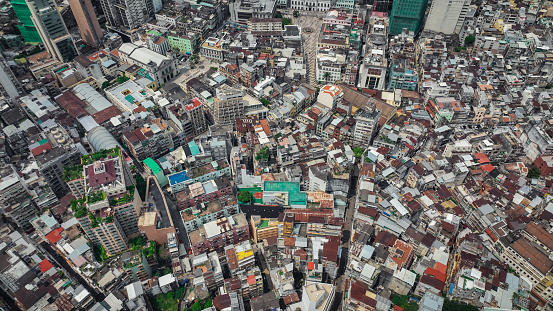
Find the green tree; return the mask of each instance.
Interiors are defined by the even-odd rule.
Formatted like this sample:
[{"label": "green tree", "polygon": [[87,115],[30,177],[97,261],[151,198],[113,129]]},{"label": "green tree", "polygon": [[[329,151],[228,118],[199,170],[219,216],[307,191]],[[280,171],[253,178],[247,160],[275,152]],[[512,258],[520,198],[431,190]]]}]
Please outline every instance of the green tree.
[{"label": "green tree", "polygon": [[260,101],[263,105],[267,107],[271,105],[270,101],[266,99],[262,98],[261,97]]},{"label": "green tree", "polygon": [[145,196],[146,188],[147,185],[145,180],[144,179],[140,174],[136,174],[135,176],[136,188],[142,200],[145,200]]},{"label": "green tree", "polygon": [[545,89],[549,89],[553,88],[553,84],[552,83],[548,83],[545,87]]},{"label": "green tree", "polygon": [[299,16],[299,12],[298,11],[294,11],[293,14],[294,17],[298,17]]},{"label": "green tree", "polygon": [[282,24],[283,26],[288,25],[292,25],[292,23],[291,19],[287,18],[282,18],[281,21],[282,19]]},{"label": "green tree", "polygon": [[528,178],[539,178],[541,176],[541,172],[540,172],[539,168],[535,167],[530,168],[527,175]]},{"label": "green tree", "polygon": [[253,199],[253,195],[248,191],[241,191],[238,195],[237,197],[240,202],[245,203],[251,203]]},{"label": "green tree", "polygon": [[191,307],[191,310],[194,311],[201,311],[202,309],[202,305],[198,302],[200,301],[196,301]]},{"label": "green tree", "polygon": [[103,89],[107,88],[112,84],[108,81],[106,81],[102,83],[101,89]]},{"label": "green tree", "polygon": [[126,76],[118,76],[116,80],[117,83],[120,84],[121,84],[129,80],[130,78]]},{"label": "green tree", "polygon": [[331,75],[330,72],[328,72],[328,71],[324,73],[325,82],[328,82],[328,78],[329,79]]},{"label": "green tree", "polygon": [[462,303],[458,301],[454,300],[449,300],[451,299],[446,298],[444,302],[443,308],[442,311],[477,311],[480,309],[475,306],[468,304]]},{"label": "green tree", "polygon": [[465,38],[465,45],[470,46],[472,46],[475,41],[475,37],[474,35],[470,35]]},{"label": "green tree", "polygon": [[360,158],[362,155],[364,151],[363,149],[359,147],[355,147],[354,149],[353,147],[353,151],[356,158]]}]

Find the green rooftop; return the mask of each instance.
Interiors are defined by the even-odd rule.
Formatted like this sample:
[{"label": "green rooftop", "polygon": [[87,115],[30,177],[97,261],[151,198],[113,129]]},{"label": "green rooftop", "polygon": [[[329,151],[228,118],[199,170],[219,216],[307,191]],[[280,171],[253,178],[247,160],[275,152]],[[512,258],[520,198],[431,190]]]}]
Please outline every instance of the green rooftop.
[{"label": "green rooftop", "polygon": [[134,102],[134,97],[131,95],[126,95],[125,98],[129,103],[133,104]]},{"label": "green rooftop", "polygon": [[261,220],[260,225],[259,224],[258,228],[264,228],[268,227],[269,221],[267,220]]},{"label": "green rooftop", "polygon": [[146,158],[143,162],[144,162],[144,164],[148,166],[153,173],[154,174],[156,174],[161,171],[161,169],[159,165],[154,160],[150,158]]},{"label": "green rooftop", "polygon": [[307,197],[306,193],[300,191],[300,182],[280,181],[264,181],[264,191],[277,192],[288,192],[288,201],[289,205],[306,205]]}]

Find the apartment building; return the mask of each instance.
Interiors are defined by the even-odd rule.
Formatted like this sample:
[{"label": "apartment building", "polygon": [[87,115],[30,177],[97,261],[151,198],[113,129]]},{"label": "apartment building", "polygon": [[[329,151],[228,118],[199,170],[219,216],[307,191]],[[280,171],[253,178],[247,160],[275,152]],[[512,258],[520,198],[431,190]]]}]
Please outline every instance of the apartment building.
[{"label": "apartment building", "polygon": [[0,167],[0,210],[17,225],[25,230],[31,228],[30,220],[34,218],[39,209],[36,206],[32,201],[24,182],[12,165],[4,165]]},{"label": "apartment building", "polygon": [[239,0],[229,4],[229,9],[231,17],[230,19],[235,22],[247,22],[250,18],[269,19],[274,17],[276,13],[276,0]]},{"label": "apartment building", "polygon": [[369,146],[376,132],[381,115],[380,111],[376,109],[369,110],[362,110],[356,114],[356,122],[354,128],[354,132],[353,145],[361,147],[365,146]]},{"label": "apartment building", "polygon": [[147,48],[137,46],[131,43],[125,43],[118,49],[121,60],[131,65],[137,65],[142,68],[143,72],[139,72],[139,74],[155,82],[158,88],[161,85],[166,83],[177,75],[178,67],[173,59],[153,51]]},{"label": "apartment building", "polygon": [[553,266],[553,262],[546,253],[543,248],[524,237],[519,238],[511,243],[503,237],[495,243],[494,248],[500,253],[500,258],[521,276],[529,280],[534,285],[541,281],[550,273]]},{"label": "apartment building", "polygon": [[282,31],[282,29],[283,31],[282,20],[278,18],[269,18],[265,19],[261,18],[250,18],[247,23],[248,27],[248,30],[254,32],[267,32]]},{"label": "apartment building", "polygon": [[241,213],[228,217],[224,217],[205,224],[198,229],[188,233],[192,250],[195,255],[197,255],[208,252],[223,252],[226,245],[237,244],[250,239],[249,226],[246,220],[245,214]]},{"label": "apartment building", "polygon": [[115,148],[82,157],[82,175],[75,179],[84,179],[85,197],[72,203],[72,209],[81,226],[93,244],[102,245],[108,254],[115,254],[127,250],[127,237],[138,233],[138,214],[142,203],[130,180],[130,174],[119,148]]},{"label": "apartment building", "polygon": [[[185,208],[180,212],[185,228],[187,232],[193,231],[198,229],[206,223],[225,217],[229,217],[238,213],[239,209],[238,203],[235,197],[231,195],[226,195],[215,199],[203,202],[197,201],[199,202],[191,207]],[[176,194],[177,200],[179,200],[185,192],[183,191]],[[199,183],[190,185],[190,187],[196,187]]]},{"label": "apartment building", "polygon": [[252,236],[255,243],[257,243],[269,238],[274,238],[278,237],[279,227],[279,223],[278,219],[274,218],[262,218],[258,215],[252,215],[250,220],[251,230]]},{"label": "apartment building", "polygon": [[383,90],[387,87],[385,83],[388,64],[386,54],[387,42],[388,17],[371,16],[369,26],[368,44],[365,44],[363,53],[364,57],[359,69],[359,76],[358,87],[372,89]]},{"label": "apartment building", "polygon": [[246,94],[244,89],[240,89],[228,87],[226,88],[221,88],[217,89],[213,105],[213,115],[215,124],[224,125],[228,125],[235,124],[236,118],[245,118],[244,97]]}]

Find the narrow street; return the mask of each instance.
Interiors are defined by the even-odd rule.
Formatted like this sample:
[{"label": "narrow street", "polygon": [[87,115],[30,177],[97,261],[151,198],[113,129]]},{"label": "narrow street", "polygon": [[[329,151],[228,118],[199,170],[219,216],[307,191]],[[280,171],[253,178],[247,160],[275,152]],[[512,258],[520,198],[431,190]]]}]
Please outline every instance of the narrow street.
[{"label": "narrow street", "polygon": [[62,266],[69,274],[88,290],[92,297],[98,302],[104,301],[105,297],[104,293],[99,293],[92,287],[88,283],[84,278],[72,269],[69,265],[51,246],[52,245],[43,242],[39,245]]},{"label": "narrow street", "polygon": [[343,292],[346,278],[345,273],[349,257],[349,253],[352,230],[353,220],[355,212],[357,182],[359,174],[359,170],[357,166],[355,166],[350,183],[350,187],[348,193],[348,205],[345,212],[345,224],[342,238],[340,264],[334,284],[336,286],[334,300],[332,303],[330,310],[339,310],[342,302]]},{"label": "narrow street", "polygon": [[189,246],[189,242],[187,234],[182,220],[179,213],[178,209],[173,200],[173,199],[169,197],[171,196],[165,195],[165,199],[167,203],[170,214],[173,221],[174,226],[178,229],[179,233],[178,234],[179,241],[184,244],[185,248],[188,249],[190,245]]}]

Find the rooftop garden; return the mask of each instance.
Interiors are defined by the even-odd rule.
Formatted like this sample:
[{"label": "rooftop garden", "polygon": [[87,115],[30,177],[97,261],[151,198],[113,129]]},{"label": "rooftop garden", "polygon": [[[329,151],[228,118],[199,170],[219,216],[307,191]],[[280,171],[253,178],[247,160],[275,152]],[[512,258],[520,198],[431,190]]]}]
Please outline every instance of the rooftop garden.
[{"label": "rooftop garden", "polygon": [[86,216],[88,211],[85,205],[84,204],[84,200],[82,199],[78,200],[73,200],[70,202],[72,211],[74,212],[74,216],[77,218],[80,218]]},{"label": "rooftop garden", "polygon": [[93,250],[94,256],[97,262],[101,262],[107,259],[108,257],[106,252],[103,246],[101,245],[93,245]]},{"label": "rooftop garden", "polygon": [[105,200],[106,197],[104,192],[100,191],[101,192],[96,192],[90,193],[87,197],[87,204],[93,204],[100,201]]},{"label": "rooftop garden", "polygon": [[69,181],[81,178],[83,178],[83,166],[82,164],[80,165],[73,166],[69,167],[66,167],[63,176],[64,181],[68,182]]},{"label": "rooftop garden", "polygon": [[112,149],[106,150],[101,150],[97,152],[86,155],[81,158],[81,161],[82,165],[88,165],[94,163],[94,162],[103,158],[107,158],[108,156],[117,157],[121,156],[121,152],[120,148],[117,147]]},{"label": "rooftop garden", "polygon": [[128,203],[133,201],[134,190],[134,186],[129,186],[131,187],[127,187],[127,189],[131,188],[130,189],[129,193],[127,193],[120,197],[115,199],[111,199],[109,202],[109,205],[113,207],[113,206],[117,206],[123,204]]},{"label": "rooftop garden", "polygon": [[269,156],[269,148],[267,147],[265,147],[260,149],[256,156],[256,159],[257,161],[266,160],[264,161],[268,160]]},{"label": "rooftop garden", "polygon": [[111,223],[115,220],[114,219],[113,215],[109,215],[104,218],[100,217],[95,217],[90,211],[88,215],[90,220],[90,225],[92,228],[96,228],[97,227],[102,223],[109,224],[107,223]]},{"label": "rooftop garden", "polygon": [[150,241],[149,246],[142,249],[143,254],[148,258],[156,255],[156,246],[155,241]]}]

